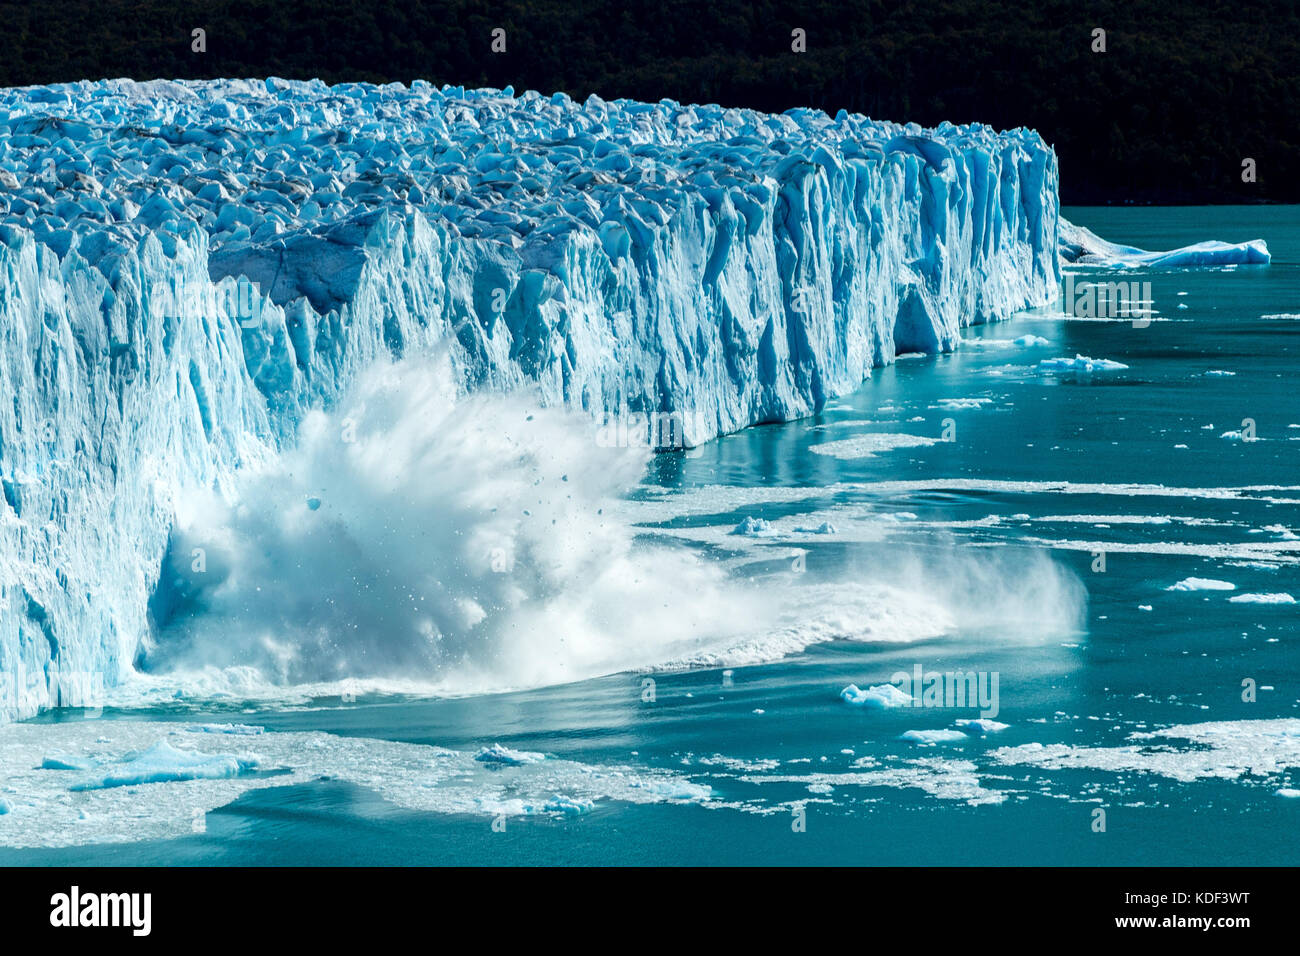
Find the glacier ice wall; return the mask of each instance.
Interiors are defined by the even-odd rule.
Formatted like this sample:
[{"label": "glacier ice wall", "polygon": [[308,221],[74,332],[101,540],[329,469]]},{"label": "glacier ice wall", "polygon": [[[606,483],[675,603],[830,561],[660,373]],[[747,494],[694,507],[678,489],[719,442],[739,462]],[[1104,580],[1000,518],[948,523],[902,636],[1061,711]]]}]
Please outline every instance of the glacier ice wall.
[{"label": "glacier ice wall", "polygon": [[1051,301],[1060,280],[1056,156],[1033,131],[943,125],[935,131],[801,109],[779,115],[663,101],[657,104],[445,87],[274,81],[106,82],[0,90],[0,720],[87,701],[128,674],[150,624],[149,607],[182,488],[226,489],[239,470],[278,454],[308,410],[329,406],[359,371],[383,356],[402,357],[449,346],[467,389],[535,389],[543,400],[598,416],[665,413],[681,423],[687,445],[758,423],[805,416],[902,352],[950,350],[961,327]]}]

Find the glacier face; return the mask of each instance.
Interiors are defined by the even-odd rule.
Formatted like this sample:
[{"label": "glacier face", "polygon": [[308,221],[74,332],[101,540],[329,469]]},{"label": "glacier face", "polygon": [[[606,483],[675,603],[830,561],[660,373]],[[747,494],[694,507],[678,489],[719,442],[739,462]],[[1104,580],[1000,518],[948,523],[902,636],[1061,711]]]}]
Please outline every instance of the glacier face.
[{"label": "glacier face", "polygon": [[0,720],[87,701],[128,674],[150,624],[149,609],[183,487],[226,489],[240,471],[277,456],[309,409],[328,407],[359,371],[383,357],[417,355],[449,346],[467,389],[535,389],[543,401],[602,416],[674,415],[689,445],[753,424],[806,416],[902,352],[950,350],[960,327],[1051,301],[1060,279],[1056,156],[1034,132],[945,125],[935,131],[801,109],[776,116],[741,110],[482,90],[279,81],[135,82],[118,80],[0,91],[0,488]]}]

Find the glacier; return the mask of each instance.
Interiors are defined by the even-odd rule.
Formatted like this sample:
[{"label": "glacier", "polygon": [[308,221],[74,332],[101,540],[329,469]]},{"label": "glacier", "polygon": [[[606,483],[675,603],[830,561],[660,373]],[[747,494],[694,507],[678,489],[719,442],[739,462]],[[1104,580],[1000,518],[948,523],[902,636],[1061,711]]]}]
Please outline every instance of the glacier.
[{"label": "glacier", "polygon": [[0,91],[0,719],[22,718],[56,706],[87,706],[135,672],[151,630],[181,497],[194,488],[230,495],[242,474],[266,465],[295,443],[306,416],[332,407],[363,371],[383,361],[447,353],[466,392],[526,392],[599,421],[672,422],[669,432],[646,436],[651,446],[688,447],[750,425],[808,416],[902,353],[953,350],[962,328],[1053,301],[1063,272],[1056,155],[1035,131],[944,124],[933,130],[805,109],[774,115],[710,105],[638,102],[429,85],[328,84],[274,79],[188,82],[109,80]]}]

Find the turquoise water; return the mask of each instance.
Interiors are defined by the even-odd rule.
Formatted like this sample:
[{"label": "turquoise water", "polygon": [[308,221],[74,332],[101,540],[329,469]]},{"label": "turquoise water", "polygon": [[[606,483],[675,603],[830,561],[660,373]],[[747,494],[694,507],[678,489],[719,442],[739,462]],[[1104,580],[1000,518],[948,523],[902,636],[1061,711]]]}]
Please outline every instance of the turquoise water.
[{"label": "turquoise water", "polygon": [[[106,711],[93,725],[104,738],[141,721],[232,722],[266,728],[239,749],[300,748],[292,733],[321,732],[357,742],[349,770],[276,787],[273,760],[255,788],[196,798],[213,806],[184,835],[158,839],[170,802],[227,784],[214,780],[121,788],[116,843],[0,849],[0,863],[281,864],[1289,864],[1300,849],[1300,748],[1300,611],[1281,596],[1300,598],[1300,395],[1300,225],[1294,208],[1066,209],[1065,216],[1111,240],[1157,250],[1201,241],[1265,238],[1275,258],[1269,267],[1129,272],[1123,278],[1150,282],[1155,311],[1151,324],[1067,319],[1051,308],[971,331],[953,356],[905,357],[812,419],[734,434],[687,455],[659,455],[629,508],[646,538],[701,551],[782,602],[845,601],[843,615],[870,614],[872,634],[812,644],[776,661],[636,672],[510,694],[431,700],[372,695],[272,705],[234,701]],[[909,731],[953,730],[980,707],[859,707],[840,699],[845,686],[876,687],[914,669],[997,676],[997,730],[921,744],[901,737]],[[493,744],[546,756],[535,768],[474,764],[436,784],[380,749],[371,740],[477,752]],[[550,802],[611,773],[641,801],[598,796],[571,806]],[[1126,369],[1043,373],[1040,360],[1081,355],[1118,362]],[[471,813],[462,801],[440,804],[440,787],[490,788],[496,797]],[[73,715],[34,722],[54,742],[88,720]],[[729,535],[746,517],[770,522],[769,534]],[[1167,590],[1186,579],[1226,582],[1232,589]],[[498,814],[499,796],[534,812]],[[829,523],[834,533],[796,532]]]}]

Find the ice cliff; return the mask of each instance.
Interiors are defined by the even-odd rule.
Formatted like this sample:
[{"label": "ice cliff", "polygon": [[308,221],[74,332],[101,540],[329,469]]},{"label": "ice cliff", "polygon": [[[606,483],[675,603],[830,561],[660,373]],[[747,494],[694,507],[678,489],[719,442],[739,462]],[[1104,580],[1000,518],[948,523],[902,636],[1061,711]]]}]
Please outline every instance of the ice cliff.
[{"label": "ice cliff", "polygon": [[801,109],[775,116],[737,109],[478,90],[266,80],[191,83],[110,81],[0,91],[0,719],[27,716],[49,706],[84,704],[128,673],[150,624],[150,607],[182,487],[225,488],[242,469],[277,455],[309,409],[329,406],[360,370],[384,355],[400,357],[449,346],[468,389],[536,389],[544,401],[600,415],[657,412],[679,415],[689,445],[753,424],[806,416],[903,351],[950,350],[962,328],[1052,300],[1060,280],[1056,156],[1033,131],[943,125],[935,131]]}]

